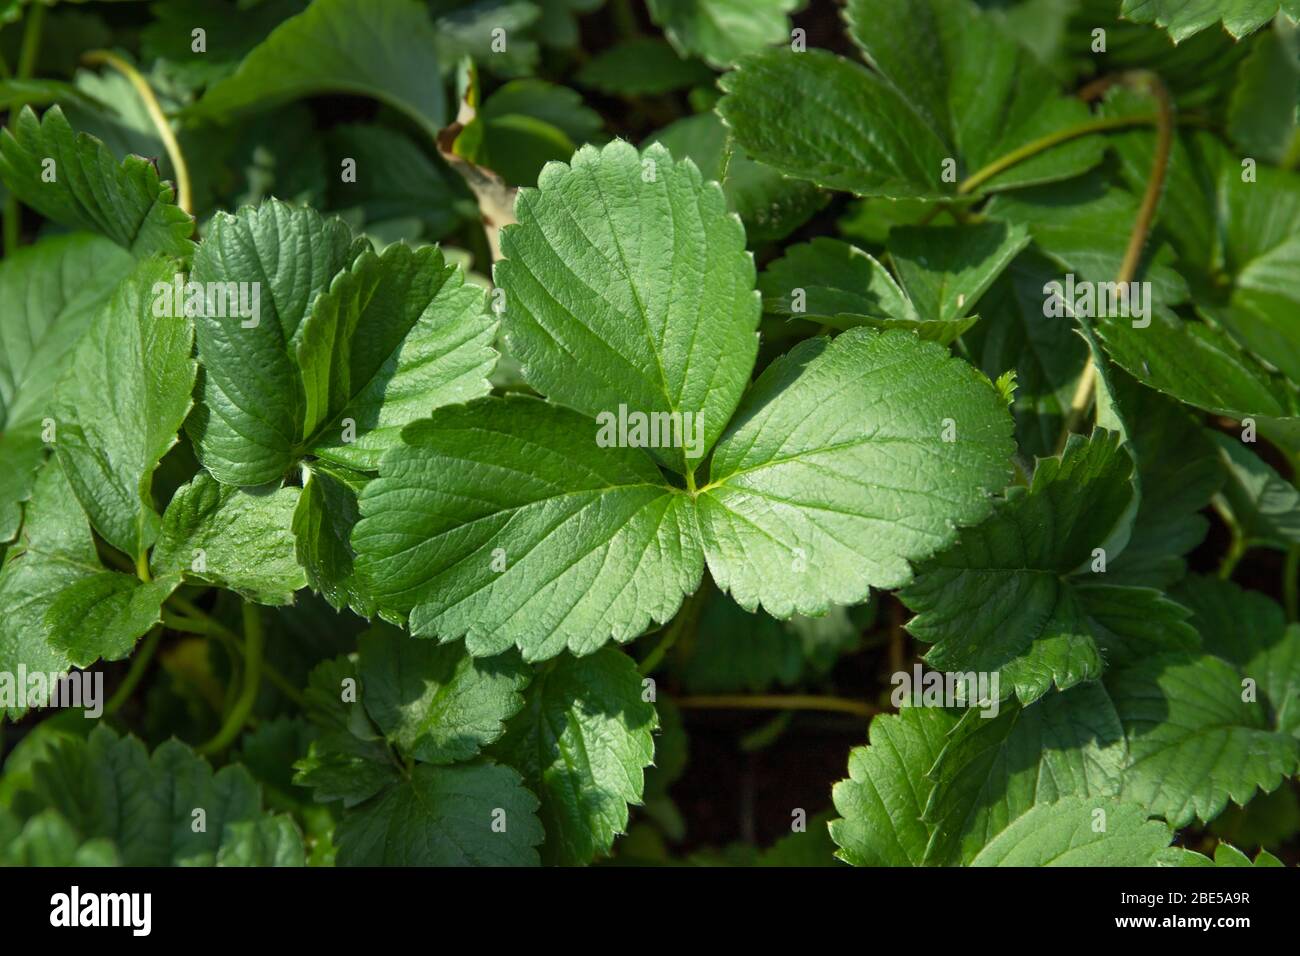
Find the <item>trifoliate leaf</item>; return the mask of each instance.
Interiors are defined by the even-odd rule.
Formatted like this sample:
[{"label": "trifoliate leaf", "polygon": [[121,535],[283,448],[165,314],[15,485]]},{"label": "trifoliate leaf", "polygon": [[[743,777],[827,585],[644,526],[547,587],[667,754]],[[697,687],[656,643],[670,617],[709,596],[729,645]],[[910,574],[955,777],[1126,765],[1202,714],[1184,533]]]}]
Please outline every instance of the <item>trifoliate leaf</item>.
[{"label": "trifoliate leaf", "polygon": [[1173,827],[1182,827],[1197,819],[1207,822],[1222,812],[1230,799],[1241,806],[1259,789],[1270,792],[1300,768],[1300,739],[1274,728],[1266,702],[1248,693],[1241,674],[1228,663],[1214,656],[1167,653],[1148,656],[1126,668],[1107,674],[1106,685],[1125,729],[1130,755],[1124,774],[1123,796],[1164,817]]},{"label": "trifoliate leaf", "polygon": [[60,378],[75,344],[118,282],[130,271],[133,260],[110,241],[85,233],[47,238],[13,253],[0,262],[0,300],[6,304],[0,315],[0,452],[6,464],[0,471],[0,542],[11,541],[17,533],[21,517],[20,505],[29,495],[46,446],[41,437],[44,419],[53,419],[52,400],[55,382]]},{"label": "trifoliate leaf", "polygon": [[[62,674],[71,666],[66,654],[52,645],[45,621],[47,611],[65,588],[102,572],[90,527],[56,457],[48,460],[36,478],[21,535],[6,557],[0,573],[0,672],[17,673],[22,666],[28,671]],[[7,705],[6,709],[15,719],[27,709],[23,706]]]},{"label": "trifoliate leaf", "polygon": [[790,41],[790,23],[787,15],[803,6],[804,0],[647,0],[651,19],[663,29],[670,42],[684,55],[699,55],[715,67],[724,68],[744,55],[774,44]]},{"label": "trifoliate leaf", "polygon": [[1168,847],[1172,834],[1163,823],[1148,819],[1148,811],[1144,806],[1108,797],[1070,797],[1054,803],[1038,804],[1011,823],[989,842],[970,862],[971,866],[1148,866],[1167,864],[1173,857]]},{"label": "trifoliate leaf", "polygon": [[1062,95],[1050,74],[993,19],[965,0],[855,0],[848,8],[849,31],[872,70],[820,51],[763,53],[746,59],[720,82],[727,93],[717,108],[749,155],[790,175],[865,196],[939,198],[956,196],[961,182],[979,171],[981,179],[962,189],[968,195],[1069,178],[1099,163],[1103,145],[1097,136],[1075,137],[1024,161],[992,173],[992,163],[1030,142],[1087,122],[1091,114],[1082,102]]},{"label": "trifoliate leaf", "polygon": [[324,93],[345,93],[374,97],[399,110],[433,136],[445,122],[445,105],[436,53],[439,40],[425,5],[411,0],[390,0],[378,6],[359,0],[317,0],[303,12],[284,21],[269,36],[250,51],[234,74],[214,84],[190,111],[197,117],[224,120],[251,108],[267,108],[292,99]]},{"label": "trifoliate leaf", "polygon": [[172,186],[160,181],[155,166],[143,157],[129,155],[119,164],[100,139],[74,131],[58,106],[53,106],[39,120],[29,107],[19,113],[14,131],[0,134],[0,177],[15,196],[45,216],[68,227],[100,233],[136,255],[147,256],[158,252],[185,259],[194,252],[192,217],[174,204]]},{"label": "trifoliate leaf", "polygon": [[470,759],[503,734],[506,721],[525,704],[520,692],[531,677],[513,650],[494,658],[472,658],[460,643],[445,645],[413,638],[387,625],[377,625],[359,638],[360,671],[365,709],[385,735],[404,755],[431,764],[447,764]]},{"label": "trifoliate leaf", "polygon": [[1284,731],[1300,733],[1300,625],[1288,623],[1281,607],[1262,593],[1244,590],[1232,582],[1201,576],[1187,578],[1176,592],[1177,599],[1193,611],[1192,623],[1201,635],[1205,650],[1237,666],[1245,676],[1251,679],[1269,707],[1273,725]]},{"label": "trifoliate leaf", "polygon": [[100,839],[113,843],[126,866],[207,865],[303,865],[303,846],[297,828],[289,819],[270,816],[262,809],[260,790],[244,768],[231,764],[214,773],[210,765],[178,740],[166,741],[151,756],[136,737],[120,737],[101,725],[84,740],[69,737],[59,741],[49,755],[35,766],[32,790],[17,797],[19,806],[57,811],[83,840]]},{"label": "trifoliate leaf", "polygon": [[401,427],[445,404],[463,402],[487,394],[496,354],[491,347],[496,325],[485,313],[483,289],[465,283],[463,273],[432,246],[414,250],[396,243],[379,255],[366,251],[331,283],[293,336],[305,391],[303,434],[307,452],[353,469],[375,470],[384,451],[398,444]]},{"label": "trifoliate leaf", "polygon": [[700,529],[713,579],[748,611],[760,604],[774,617],[824,613],[830,605],[865,602],[871,587],[898,587],[911,579],[911,566],[953,542],[957,526],[980,521],[990,509],[989,491],[1005,482],[1011,448],[1007,407],[990,383],[938,346],[905,333],[853,329],[833,339],[810,339],[770,365],[748,392],[734,422],[715,449],[708,483],[699,494]]},{"label": "trifoliate leaf", "polygon": [[1215,504],[1246,546],[1262,546],[1285,551],[1300,544],[1300,492],[1238,438],[1215,432],[1210,434],[1222,462],[1226,478]]},{"label": "trifoliate leaf", "polygon": [[360,616],[368,618],[374,616],[375,607],[354,569],[355,556],[350,543],[352,529],[360,516],[357,499],[370,477],[319,460],[304,469],[304,483],[293,518],[292,526],[297,557],[306,574],[308,584],[337,609],[349,607]]},{"label": "trifoliate leaf", "polygon": [[1235,38],[1240,38],[1260,28],[1281,11],[1293,21],[1300,17],[1300,6],[1293,0],[1239,0],[1226,4],[1204,3],[1197,0],[1122,0],[1121,17],[1141,23],[1154,23],[1167,31],[1174,42],[1178,43],[1218,23]]},{"label": "trifoliate leaf", "polygon": [[[302,432],[306,400],[294,357],[304,322],[318,295],[329,288],[331,280],[366,248],[364,240],[353,240],[347,227],[337,220],[324,220],[314,211],[272,200],[257,207],[247,207],[234,216],[217,212],[195,257],[191,280],[205,289],[237,282],[246,293],[240,310],[228,302],[224,317],[206,316],[196,320],[197,353],[203,366],[196,411],[185,424],[201,461],[218,480],[229,484],[258,485],[280,478],[293,463]],[[237,316],[238,310],[257,314]]]},{"label": "trifoliate leaf", "polygon": [[292,603],[294,591],[306,586],[306,578],[295,557],[295,544],[291,526],[300,491],[295,487],[243,489],[221,484],[203,471],[175,493],[162,519],[162,531],[150,562],[156,574],[183,573],[189,578],[228,588],[257,603],[279,605]]},{"label": "trifoliate leaf", "polygon": [[419,764],[384,792],[346,814],[335,831],[339,866],[525,866],[538,864],[537,848],[545,835],[536,815],[538,803],[513,769],[488,762],[439,767]]},{"label": "trifoliate leaf", "polygon": [[145,583],[132,576],[111,571],[104,571],[74,582],[60,592],[45,613],[45,625],[52,646],[64,652],[73,665],[84,668],[99,659],[118,660],[128,656],[139,638],[160,622],[162,604],[181,581],[176,573]]},{"label": "trifoliate leaf", "polygon": [[158,314],[158,286],[170,287],[177,272],[177,264],[162,257],[142,261],[112,294],[74,350],[64,375],[56,387],[57,453],[66,474],[96,530],[114,547],[138,560],[156,538],[161,521],[154,508],[151,489],[153,471],[171,446],[190,408],[196,368],[191,352],[194,332],[190,320],[180,313]]},{"label": "trifoliate leaf", "polygon": [[653,732],[659,723],[654,706],[643,699],[642,679],[631,657],[609,646],[586,657],[576,658],[566,655],[542,667],[525,693],[525,707],[509,724],[505,738],[494,748],[495,755],[522,771],[527,785],[542,799],[539,814],[548,838],[542,849],[544,863],[582,865],[609,851],[616,836],[626,830],[629,804],[641,802],[644,782],[643,771],[654,759]]},{"label": "trifoliate leaf", "polygon": [[659,95],[713,81],[714,75],[702,62],[680,57],[667,42],[650,37],[638,36],[623,41],[595,55],[578,70],[574,78],[577,83],[608,95],[636,96]]},{"label": "trifoliate leaf", "polygon": [[1048,694],[1029,707],[1006,701],[999,713],[991,715],[987,708],[967,710],[953,731],[929,774],[934,783],[924,815],[934,828],[926,854],[927,864],[970,863],[996,836],[1039,804],[1050,804],[1067,797],[1098,797],[1119,795],[1126,750],[1122,727],[1112,704],[1099,683]]},{"label": "trifoliate leaf", "polygon": [[959,717],[954,713],[940,708],[904,707],[898,714],[880,715],[872,720],[869,730],[869,746],[855,748],[849,755],[849,779],[836,783],[833,789],[834,806],[841,818],[830,822],[830,835],[840,848],[836,856],[856,866],[921,866],[931,834],[922,818],[932,783],[925,775],[935,763]]},{"label": "trifoliate leaf", "polygon": [[1107,580],[1098,576],[1106,558],[1103,545],[1128,511],[1133,495],[1131,458],[1119,448],[1116,434],[1098,431],[1090,441],[1072,435],[1061,458],[1039,459],[1030,487],[1011,487],[988,521],[962,532],[956,545],[919,569],[916,579],[900,596],[917,615],[907,627],[917,638],[935,645],[925,657],[933,667],[947,671],[1000,671],[1022,701],[1029,702],[1044,694],[1053,683],[1063,689],[1100,676],[1102,661],[1087,605],[1099,593],[1081,586]]},{"label": "trifoliate leaf", "polygon": [[502,328],[509,351],[521,362],[527,382],[550,398],[594,417],[606,413],[617,417],[621,406],[641,414],[669,413],[694,428],[687,447],[651,447],[658,461],[677,470],[692,469],[706,455],[726,425],[749,378],[758,342],[759,297],[753,291],[754,269],[740,224],[727,210],[721,188],[706,183],[690,161],[675,162],[666,148],[654,144],[640,154],[626,142],[616,141],[601,149],[583,147],[568,166],[553,164],[542,172],[537,190],[521,190],[515,210],[520,224],[502,229],[503,259],[494,274],[506,297]]},{"label": "trifoliate leaf", "polygon": [[802,225],[828,201],[829,195],[810,183],[785,177],[775,170],[751,159],[737,144],[716,114],[708,112],[678,120],[649,137],[648,142],[661,142],[678,159],[690,158],[706,178],[721,182],[729,208],[741,217],[751,248],[763,242],[780,240]]},{"label": "trifoliate leaf", "polygon": [[358,499],[362,517],[352,532],[356,566],[378,606],[396,618],[408,611],[411,634],[448,641],[462,636],[474,656],[493,656],[515,644],[529,661],[551,658],[565,649],[588,654],[612,638],[626,643],[655,621],[666,622],[701,581],[703,562],[690,496],[667,485],[649,455],[637,448],[599,448],[596,422],[567,409],[520,396],[440,409],[428,420],[406,427],[402,444],[384,456],[379,477],[368,484]]}]

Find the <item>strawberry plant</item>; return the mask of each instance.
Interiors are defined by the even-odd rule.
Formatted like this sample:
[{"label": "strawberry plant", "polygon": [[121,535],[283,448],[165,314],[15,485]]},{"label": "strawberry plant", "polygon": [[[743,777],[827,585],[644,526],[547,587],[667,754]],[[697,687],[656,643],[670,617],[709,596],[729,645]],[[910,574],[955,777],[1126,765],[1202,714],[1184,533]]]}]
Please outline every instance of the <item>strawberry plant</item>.
[{"label": "strawberry plant", "polygon": [[0,862],[22,865],[579,865],[583,864],[1261,866],[1300,860],[1300,321],[1300,55],[1292,2],[980,4],[967,0],[648,0],[339,0],[58,5],[0,2],[0,179],[4,204],[0,304]]}]

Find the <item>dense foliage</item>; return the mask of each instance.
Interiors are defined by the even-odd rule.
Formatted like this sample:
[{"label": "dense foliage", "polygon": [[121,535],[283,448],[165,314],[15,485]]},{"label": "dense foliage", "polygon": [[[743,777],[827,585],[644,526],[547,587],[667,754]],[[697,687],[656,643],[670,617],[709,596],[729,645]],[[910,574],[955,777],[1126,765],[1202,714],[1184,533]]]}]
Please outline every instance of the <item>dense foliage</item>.
[{"label": "dense foliage", "polygon": [[0,0],[0,196],[4,203],[0,305],[0,862],[14,864],[378,864],[1117,865],[1271,865],[1300,859],[1300,493],[1292,482],[1300,455],[1300,9],[1294,1],[1060,0],[647,0],[177,0],[87,4]]}]

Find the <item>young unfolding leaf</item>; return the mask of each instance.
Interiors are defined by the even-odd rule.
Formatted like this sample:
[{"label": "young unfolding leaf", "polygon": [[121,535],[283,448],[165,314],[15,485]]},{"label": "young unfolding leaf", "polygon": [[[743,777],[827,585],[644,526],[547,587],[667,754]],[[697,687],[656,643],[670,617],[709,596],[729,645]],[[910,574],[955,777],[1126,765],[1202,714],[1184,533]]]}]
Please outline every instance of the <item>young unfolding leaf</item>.
[{"label": "young unfolding leaf", "polygon": [[1244,546],[1259,546],[1285,550],[1300,544],[1300,492],[1246,445],[1235,437],[1216,432],[1210,434],[1226,475],[1220,495],[1216,499],[1216,505]]},{"label": "young unfolding leaf", "polygon": [[161,522],[152,501],[152,473],[173,444],[190,407],[197,365],[191,357],[193,325],[183,314],[158,315],[156,285],[171,286],[178,266],[164,257],[142,261],[113,293],[75,349],[56,389],[55,417],[59,424],[56,448],[61,463],[93,526],[110,544],[137,560],[156,539]]},{"label": "young unfolding leaf", "polygon": [[193,218],[174,204],[171,185],[160,181],[156,168],[146,159],[129,154],[119,165],[104,143],[87,133],[75,133],[58,106],[51,107],[39,121],[29,107],[20,111],[14,130],[0,133],[0,177],[15,196],[49,218],[69,227],[100,233],[140,257],[158,253],[186,259],[193,253]]},{"label": "young unfolding leaf", "polygon": [[548,838],[542,849],[544,863],[584,864],[608,852],[616,836],[627,828],[628,804],[641,802],[644,783],[643,772],[654,757],[653,733],[659,722],[653,705],[642,699],[642,680],[632,659],[615,648],[605,648],[581,659],[565,656],[542,667],[525,693],[525,708],[510,722],[506,735],[492,752],[521,771],[528,785],[542,799],[539,814]]},{"label": "young unfolding leaf", "polygon": [[191,280],[206,289],[209,283],[246,283],[249,306],[254,288],[258,293],[257,316],[204,317],[196,321],[197,352],[203,367],[195,413],[185,424],[203,464],[221,482],[254,486],[280,478],[293,462],[304,419],[305,396],[293,356],[301,328],[316,299],[338,272],[351,263],[365,248],[363,240],[353,240],[345,225],[336,220],[324,220],[312,210],[273,201],[241,210],[238,215],[216,214],[194,260]]}]

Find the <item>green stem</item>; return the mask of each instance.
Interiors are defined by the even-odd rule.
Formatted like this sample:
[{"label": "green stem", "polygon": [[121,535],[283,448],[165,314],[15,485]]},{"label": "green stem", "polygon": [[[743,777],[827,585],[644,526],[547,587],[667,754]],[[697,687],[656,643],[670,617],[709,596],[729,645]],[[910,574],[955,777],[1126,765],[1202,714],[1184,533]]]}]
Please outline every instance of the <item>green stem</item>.
[{"label": "green stem", "polygon": [[1283,596],[1288,620],[1294,622],[1300,619],[1300,594],[1297,589],[1300,585],[1300,545],[1293,546],[1288,552],[1284,565],[1283,576]]},{"label": "green stem", "polygon": [[245,664],[244,683],[240,694],[222,726],[214,737],[196,749],[199,754],[210,755],[224,751],[239,735],[251,714],[261,682],[264,639],[259,606],[246,603],[243,608]]},{"label": "green stem", "polygon": [[117,55],[105,50],[87,52],[81,59],[88,65],[108,65],[126,77],[139,96],[151,121],[164,145],[173,167],[177,181],[177,205],[188,214],[193,215],[192,191],[189,170],[176,137],[152,89],[147,81],[133,65]]},{"label": "green stem", "polygon": [[133,656],[128,670],[122,681],[105,705],[103,716],[109,717],[116,713],[136,689],[149,666],[160,643],[163,632],[162,628],[156,626],[146,636]]},{"label": "green stem", "polygon": [[866,702],[831,696],[807,695],[704,695],[673,698],[678,707],[685,709],[760,709],[828,711],[849,713],[869,717],[880,711]]},{"label": "green stem", "polygon": [[[171,629],[187,633],[216,637],[226,642],[231,649],[242,657],[246,655],[245,645],[237,634],[190,602],[174,595],[168,599],[175,607],[183,612],[183,616],[164,610],[163,622]],[[264,677],[290,700],[300,707],[305,706],[305,699],[300,690],[264,658],[261,665]]]},{"label": "green stem", "polygon": [[7,80],[12,78],[12,73],[7,62],[2,54],[0,54],[0,79],[4,79]]},{"label": "green stem", "polygon": [[[1120,80],[1127,85],[1149,92],[1157,101],[1156,126],[1156,143],[1151,171],[1116,280],[1118,285],[1125,286],[1136,278],[1143,250],[1153,225],[1167,174],[1172,145],[1174,126],[1173,106],[1165,86],[1156,74],[1141,71],[1122,75]],[[1062,452],[1070,434],[1081,425],[1092,402],[1097,375],[1094,361],[1090,354],[1058,437],[1057,454]]]},{"label": "green stem", "polygon": [[29,79],[34,75],[36,63],[39,52],[45,9],[44,3],[38,2],[29,6],[18,60],[16,78],[21,79]]},{"label": "green stem", "polygon": [[1247,550],[1247,546],[1244,540],[1239,536],[1234,536],[1228,551],[1224,556],[1218,570],[1218,577],[1222,580],[1229,580]]},{"label": "green stem", "polygon": [[1110,117],[1093,120],[1060,130],[1034,140],[1000,157],[972,174],[959,184],[957,191],[959,195],[969,194],[989,180],[1013,166],[1064,142],[1097,132],[1150,124],[1158,119],[1153,114],[1140,116]]}]

